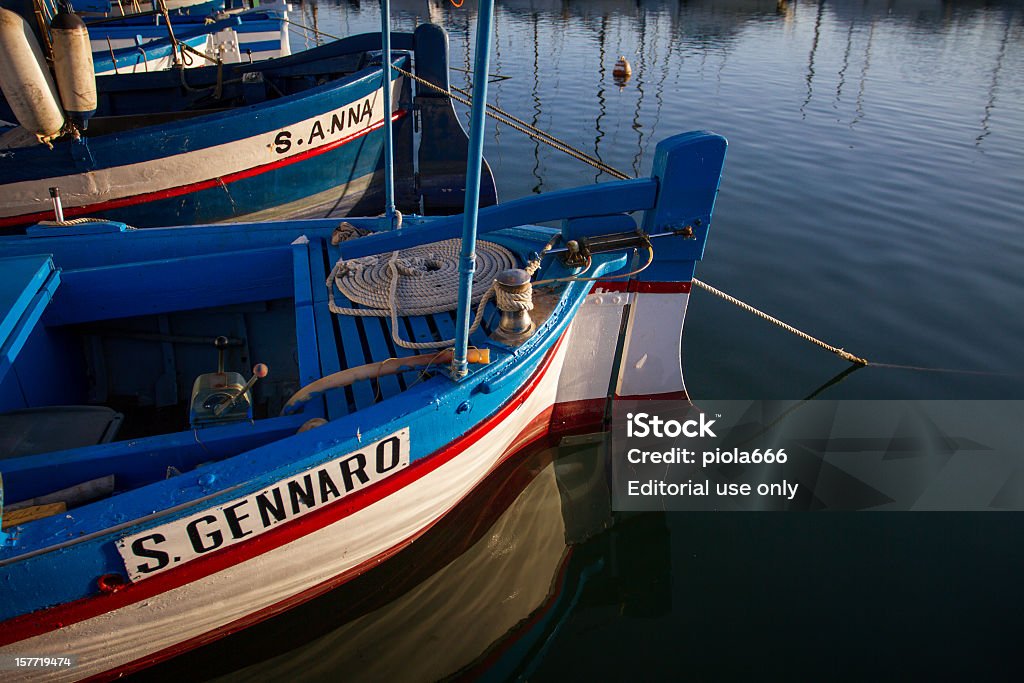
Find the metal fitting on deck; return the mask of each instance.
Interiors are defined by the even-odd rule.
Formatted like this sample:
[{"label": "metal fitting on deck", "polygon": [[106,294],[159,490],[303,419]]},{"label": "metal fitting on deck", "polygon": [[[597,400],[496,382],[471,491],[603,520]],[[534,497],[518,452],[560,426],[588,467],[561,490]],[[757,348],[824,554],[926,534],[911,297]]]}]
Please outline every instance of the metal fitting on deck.
[{"label": "metal fitting on deck", "polygon": [[521,269],[507,269],[499,274],[495,281],[495,296],[497,306],[501,312],[501,319],[498,327],[492,334],[492,338],[503,343],[511,345],[520,343],[531,336],[536,327],[528,311],[533,310],[532,287],[529,273]]},{"label": "metal fitting on deck", "polygon": [[581,245],[577,240],[569,240],[566,245],[566,251],[562,259],[565,266],[572,268],[581,268],[586,266],[589,260],[589,252],[586,244]]}]

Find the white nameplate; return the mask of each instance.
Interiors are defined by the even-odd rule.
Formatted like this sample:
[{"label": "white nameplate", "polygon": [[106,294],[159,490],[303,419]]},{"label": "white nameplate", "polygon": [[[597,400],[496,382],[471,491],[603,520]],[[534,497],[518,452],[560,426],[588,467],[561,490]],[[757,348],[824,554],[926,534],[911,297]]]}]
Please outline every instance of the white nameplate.
[{"label": "white nameplate", "polygon": [[410,464],[409,429],[403,428],[392,435],[287,479],[281,480],[262,490],[201,511],[181,519],[117,540],[117,547],[124,561],[129,578],[134,581],[149,577],[197,558],[262,534],[276,525],[287,522],[324,507],[388,477]]}]

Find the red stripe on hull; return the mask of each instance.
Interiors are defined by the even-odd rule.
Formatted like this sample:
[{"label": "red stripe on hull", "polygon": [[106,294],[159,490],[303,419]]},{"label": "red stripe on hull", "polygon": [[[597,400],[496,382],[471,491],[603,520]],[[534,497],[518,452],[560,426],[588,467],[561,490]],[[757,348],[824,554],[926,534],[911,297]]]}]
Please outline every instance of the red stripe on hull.
[{"label": "red stripe on hull", "polygon": [[[383,127],[383,121],[351,135],[332,142],[267,164],[190,184],[77,207],[64,207],[63,211],[66,218],[95,213],[176,197],[228,184],[240,180],[263,174],[328,152]],[[17,216],[0,218],[0,228],[33,223],[54,218],[52,210]],[[396,122],[406,115],[406,111],[400,110],[392,115],[391,122]]]},{"label": "red stripe on hull", "polygon": [[598,293],[607,292],[611,293],[618,292],[659,293],[689,293],[691,289],[691,282],[648,282],[629,280],[631,281],[599,281],[594,285],[592,293]]},{"label": "red stripe on hull", "polygon": [[594,399],[586,399],[559,403],[554,408],[552,418],[552,431],[581,431],[589,429],[600,429],[604,421],[607,400],[606,396]]},{"label": "red stripe on hull", "polygon": [[[101,615],[177,588],[280,547],[351,515],[409,485],[453,459],[483,438],[529,398],[547,371],[565,338],[564,334],[552,347],[520,392],[492,415],[456,441],[428,456],[413,462],[410,466],[354,495],[314,511],[290,523],[282,524],[254,538],[136,583],[131,583],[113,593],[96,595],[10,619],[0,626],[0,646],[7,645]],[[551,412],[549,407],[530,423],[504,453],[502,458],[522,448],[526,443],[547,433]],[[349,579],[369,565],[365,563],[345,573],[336,583],[328,582],[328,588],[313,587],[313,594],[299,601],[304,601]],[[415,536],[369,561],[374,564],[393,554],[413,540]]]}]

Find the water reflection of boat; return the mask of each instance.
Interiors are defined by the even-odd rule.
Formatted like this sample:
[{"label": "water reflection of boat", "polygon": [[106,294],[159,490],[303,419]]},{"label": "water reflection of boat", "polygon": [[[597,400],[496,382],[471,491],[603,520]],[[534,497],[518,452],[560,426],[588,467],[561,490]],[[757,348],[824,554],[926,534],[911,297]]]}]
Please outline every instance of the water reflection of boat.
[{"label": "water reflection of boat", "polygon": [[[657,566],[613,565],[607,561],[622,536],[614,533],[601,438],[566,439],[557,447],[543,444],[505,462],[436,526],[395,558],[317,600],[222,641],[169,662],[149,673],[156,679],[195,678],[197,673],[225,680],[332,680],[343,674],[345,680],[436,680],[444,678],[504,678],[528,673],[585,591],[601,586],[605,594],[621,602],[634,578],[622,576],[623,568],[667,576],[669,566],[663,555],[657,555]],[[645,536],[649,543],[667,545],[668,536],[658,515],[646,517],[663,532]]]}]

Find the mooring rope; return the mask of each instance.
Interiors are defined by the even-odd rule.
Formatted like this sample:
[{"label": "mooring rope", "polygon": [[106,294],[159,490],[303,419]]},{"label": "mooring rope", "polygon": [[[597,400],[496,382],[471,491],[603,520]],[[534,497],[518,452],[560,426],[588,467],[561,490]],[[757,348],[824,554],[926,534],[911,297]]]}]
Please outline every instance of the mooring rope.
[{"label": "mooring rope", "polygon": [[870,364],[867,360],[847,352],[843,349],[828,344],[740,300],[713,287],[696,278],[692,278],[692,282],[703,289],[765,320],[782,328],[803,339],[837,355],[847,361],[862,366]]},{"label": "mooring rope", "polygon": [[[485,112],[487,116],[531,137],[618,179],[631,179],[629,175],[623,173],[614,168],[540,129],[491,104],[487,104]],[[399,67],[392,66],[394,70],[409,78],[467,106],[473,107],[470,95],[467,91],[458,88],[454,88],[460,95],[454,93]]]}]

